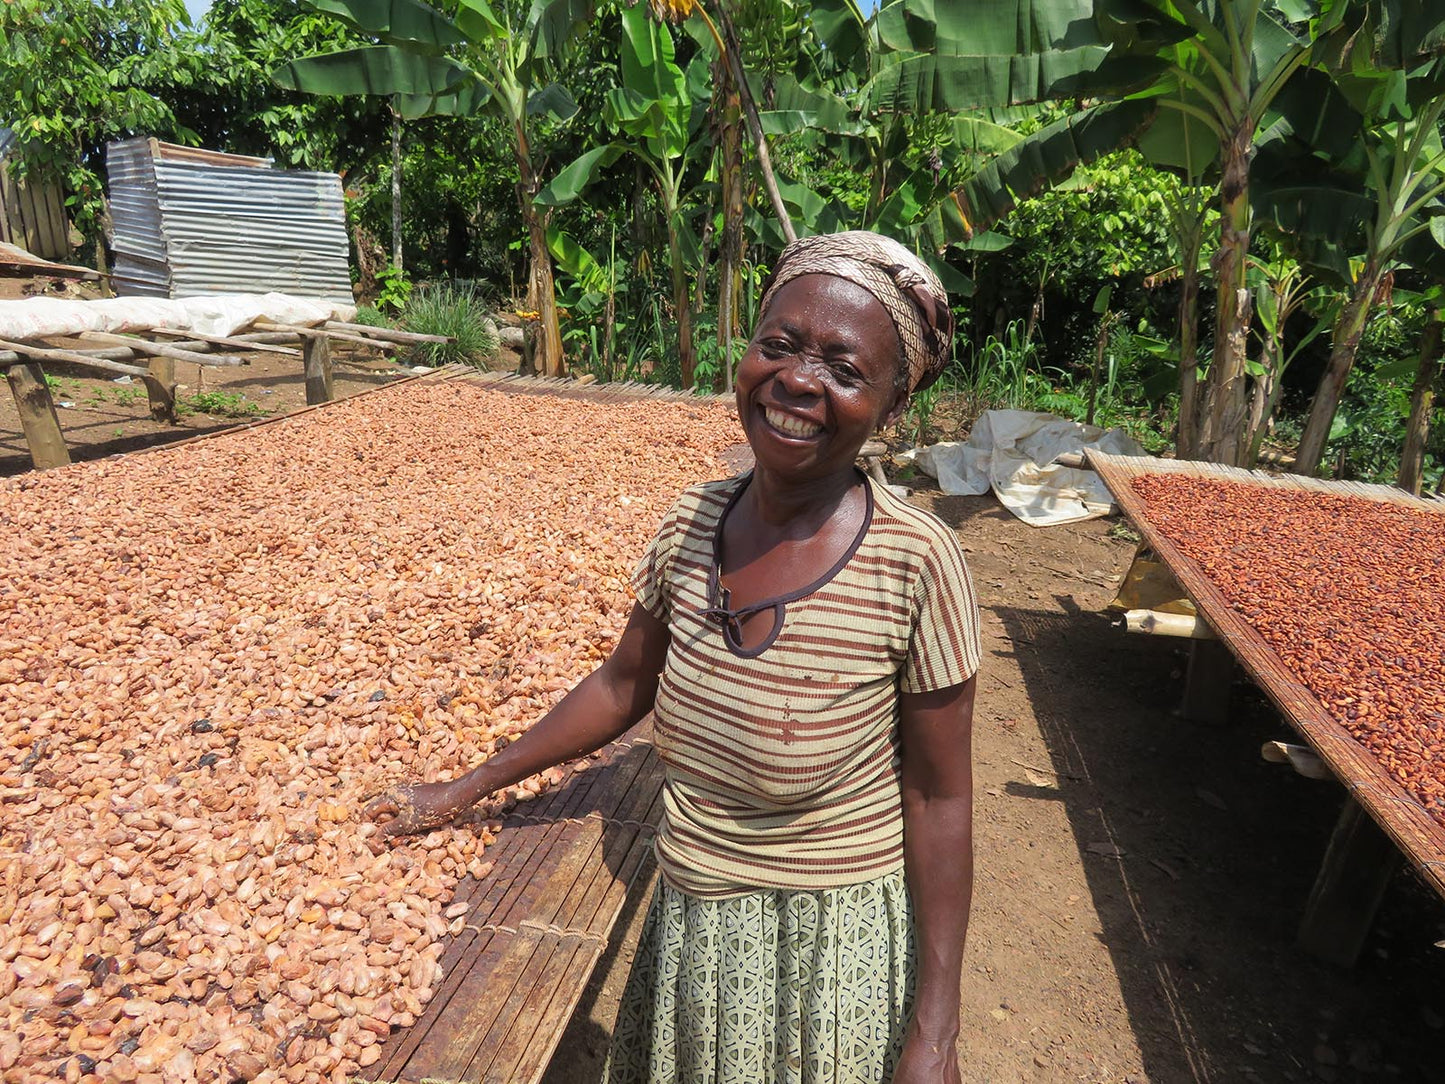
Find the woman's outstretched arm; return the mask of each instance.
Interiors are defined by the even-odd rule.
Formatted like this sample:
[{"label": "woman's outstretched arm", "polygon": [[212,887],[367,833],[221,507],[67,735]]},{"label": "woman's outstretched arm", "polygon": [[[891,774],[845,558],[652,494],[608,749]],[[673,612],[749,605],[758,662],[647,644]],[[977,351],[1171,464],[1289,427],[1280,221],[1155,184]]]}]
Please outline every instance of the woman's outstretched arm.
[{"label": "woman's outstretched arm", "polygon": [[485,797],[548,768],[594,751],[619,736],[651,710],[670,639],[667,625],[636,603],[623,634],[607,660],[573,689],[562,701],[506,748],[466,774],[448,782],[412,785],[391,790],[367,805],[364,815],[381,824],[390,835],[414,833],[446,824]]},{"label": "woman's outstretched arm", "polygon": [[960,685],[927,693],[901,694],[901,727],[905,871],[912,904],[917,947],[917,982],[914,1009],[892,1084],[956,1084],[960,1079],[955,1048],[959,1027],[959,1004],[963,950],[970,914],[973,880],[971,732],[976,679],[972,678]]}]

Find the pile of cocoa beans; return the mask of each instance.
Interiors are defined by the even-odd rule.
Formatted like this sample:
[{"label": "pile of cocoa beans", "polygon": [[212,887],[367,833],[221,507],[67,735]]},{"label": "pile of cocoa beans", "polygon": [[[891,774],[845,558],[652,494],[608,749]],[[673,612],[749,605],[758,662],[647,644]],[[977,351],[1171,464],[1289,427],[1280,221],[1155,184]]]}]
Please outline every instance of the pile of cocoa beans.
[{"label": "pile of cocoa beans", "polygon": [[503,394],[456,382],[405,386],[212,440],[10,479],[0,486],[0,1078],[155,1084],[229,1080],[342,1081],[374,1064],[389,1029],[414,1023],[439,981],[442,939],[468,921],[464,903],[447,906],[460,877],[484,873],[498,813],[561,777],[556,771],[495,797],[474,821],[382,847],[360,813],[367,798],[397,782],[448,777],[471,767],[538,718],[610,651],[630,610],[629,572],[670,504],[684,486],[729,473],[715,453],[742,440],[736,420],[723,407],[701,403],[603,404]]},{"label": "pile of cocoa beans", "polygon": [[1135,479],[1132,487],[1144,500],[1148,520],[1200,566],[1226,598],[1339,723],[1436,820],[1445,825],[1445,514],[1366,498],[1220,481],[1173,474],[1154,474]]}]

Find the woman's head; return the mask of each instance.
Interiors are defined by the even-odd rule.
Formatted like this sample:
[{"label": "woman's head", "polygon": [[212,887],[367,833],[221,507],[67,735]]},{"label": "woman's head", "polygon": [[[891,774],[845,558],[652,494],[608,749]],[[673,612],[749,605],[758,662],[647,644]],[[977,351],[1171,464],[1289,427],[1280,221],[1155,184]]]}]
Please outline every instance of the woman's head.
[{"label": "woman's head", "polygon": [[879,302],[895,330],[902,353],[900,383],[908,393],[929,386],[939,377],[951,355],[954,323],[947,296],[936,274],[916,255],[895,240],[866,230],[799,238],[784,249],[763,289],[760,321],[778,290],[795,278],[813,274],[833,275],[863,287]]},{"label": "woman's head", "polygon": [[897,243],[872,233],[850,233],[799,240],[786,249],[764,291],[759,320],[737,374],[738,413],[760,467],[779,470],[801,479],[850,469],[861,445],[877,427],[902,412],[910,390],[931,383],[946,362],[951,341],[952,321],[942,289],[928,267]]}]

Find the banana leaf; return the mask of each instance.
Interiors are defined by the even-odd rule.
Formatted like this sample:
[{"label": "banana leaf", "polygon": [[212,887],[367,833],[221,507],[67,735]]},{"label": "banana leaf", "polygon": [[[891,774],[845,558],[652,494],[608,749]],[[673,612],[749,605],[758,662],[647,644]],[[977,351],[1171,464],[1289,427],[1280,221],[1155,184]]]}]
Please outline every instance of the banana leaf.
[{"label": "banana leaf", "polygon": [[307,0],[308,5],[319,11],[337,16],[356,27],[387,42],[434,54],[440,54],[450,47],[464,43],[468,39],[444,14],[419,0]]},{"label": "banana leaf", "polygon": [[534,198],[534,202],[541,206],[562,206],[574,202],[592,182],[600,170],[614,162],[628,149],[620,144],[606,144],[586,152],[561,170]]},{"label": "banana leaf", "polygon": [[1119,102],[1097,105],[1050,124],[996,157],[955,192],[962,228],[971,233],[986,228],[1011,210],[1017,202],[1068,176],[1076,167],[1133,141],[1155,116],[1157,105],[1149,99],[1129,99]]},{"label": "banana leaf", "polygon": [[431,114],[465,115],[481,107],[491,95],[469,69],[447,58],[414,52],[389,45],[356,48],[289,61],[272,72],[272,80],[281,87],[318,95],[400,95],[403,116],[410,118]]}]

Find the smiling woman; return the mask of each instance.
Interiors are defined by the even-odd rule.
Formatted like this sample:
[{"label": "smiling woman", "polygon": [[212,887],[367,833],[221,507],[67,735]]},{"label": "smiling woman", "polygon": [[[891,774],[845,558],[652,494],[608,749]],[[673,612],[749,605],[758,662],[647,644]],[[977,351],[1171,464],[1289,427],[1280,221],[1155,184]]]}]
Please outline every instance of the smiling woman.
[{"label": "smiling woman", "polygon": [[951,529],[858,472],[854,461],[866,437],[902,410],[910,390],[935,380],[951,350],[952,320],[939,282],[911,252],[876,233],[849,233],[794,241],[783,253],[762,299],[760,320],[738,373],[737,410],[757,465],[746,475],[693,487],[672,508],[634,573],[635,609],[614,654],[529,731],[492,760],[452,782],[409,787],[374,803],[369,812],[396,834],[441,824],[492,791],[608,742],[650,711],[666,780],[656,850],[661,875],[620,1010],[607,1070],[612,1084],[957,1083],[958,986],[972,891],[971,720],[979,651],[976,600],[958,541]]}]

